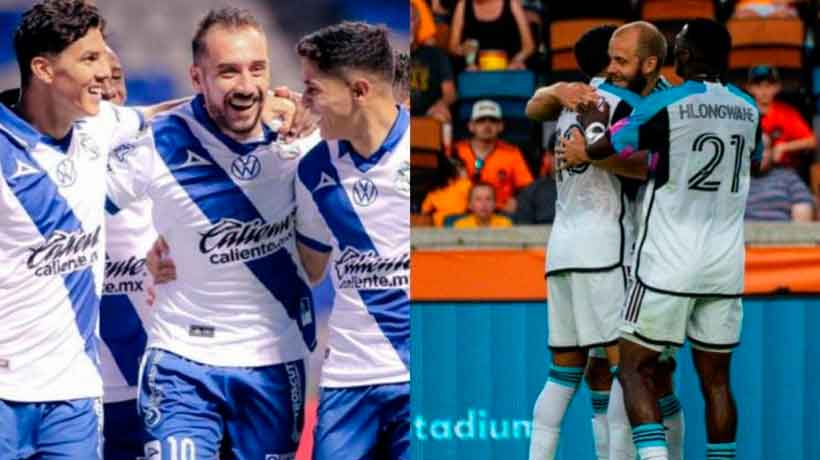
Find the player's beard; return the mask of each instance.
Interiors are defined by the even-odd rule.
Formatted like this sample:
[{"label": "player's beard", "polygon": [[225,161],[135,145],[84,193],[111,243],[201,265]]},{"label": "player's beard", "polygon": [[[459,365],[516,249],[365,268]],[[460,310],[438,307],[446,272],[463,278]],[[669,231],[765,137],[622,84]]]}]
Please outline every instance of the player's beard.
[{"label": "player's beard", "polygon": [[648,83],[647,79],[639,70],[634,78],[630,79],[627,85],[628,89],[637,94],[642,94],[646,87]]},{"label": "player's beard", "polygon": [[[242,136],[249,134],[259,125],[262,110],[263,94],[261,88],[257,88],[256,93],[244,94],[235,91],[227,92],[220,107],[211,107],[211,112],[217,125],[224,130],[226,130]],[[233,120],[227,116],[229,112],[237,110],[231,106],[231,102],[241,102],[243,105],[248,102],[252,104],[256,104],[256,112],[250,119],[244,120]]]}]

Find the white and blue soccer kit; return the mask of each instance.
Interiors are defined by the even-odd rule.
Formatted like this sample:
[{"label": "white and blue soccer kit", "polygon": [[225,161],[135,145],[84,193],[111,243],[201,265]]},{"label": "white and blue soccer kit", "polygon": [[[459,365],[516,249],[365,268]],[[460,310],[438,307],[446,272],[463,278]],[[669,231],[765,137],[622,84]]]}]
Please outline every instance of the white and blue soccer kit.
[{"label": "white and blue soccer kit", "polygon": [[730,351],[739,341],[742,318],[741,296],[743,291],[744,263],[743,217],[749,185],[750,164],[761,157],[762,147],[760,140],[760,116],[753,100],[735,86],[711,82],[687,81],[683,85],[646,97],[629,117],[610,129],[613,148],[622,154],[645,149],[654,153],[653,170],[643,201],[634,270],[636,282],[630,291],[624,313],[626,321],[623,331],[652,349],[679,345],[688,337],[694,346],[714,351]]},{"label": "white and blue soccer kit", "polygon": [[109,188],[112,212],[144,197],[152,200],[154,228],[167,240],[176,266],[177,280],[158,286],[140,383],[139,405],[150,440],[146,445],[146,456],[153,459],[214,458],[222,448],[222,458],[287,458],[295,453],[302,429],[305,383],[303,359],[315,345],[315,324],[311,292],[295,250],[295,205],[293,185],[299,154],[276,143],[276,134],[266,129],[263,139],[242,145],[222,133],[209,117],[202,96],[152,122],[153,147],[137,147],[120,165],[112,160]]},{"label": "white and blue soccer kit", "polygon": [[[151,282],[146,266],[146,255],[157,236],[152,224],[150,200],[142,200],[115,214],[107,214],[107,233],[105,277],[100,313],[100,330],[101,340],[100,353],[104,392],[104,460],[133,460],[143,456],[145,440],[142,420],[137,411],[137,389],[139,364],[147,343],[146,328],[150,320],[150,309],[147,303],[147,291]],[[143,140],[130,140],[115,147],[108,162],[120,162],[137,147],[135,142],[147,142]]]},{"label": "white and blue soccer kit", "polygon": [[105,175],[108,153],[117,140],[135,136],[142,126],[142,119],[138,112],[101,102],[99,114],[76,122],[63,140],[54,140],[42,134],[6,107],[0,105],[0,161],[3,177],[0,191],[0,302],[0,458],[77,459],[97,459],[101,455],[102,387],[99,365],[98,312],[104,277],[105,242],[104,219]]},{"label": "white and blue soccer kit", "polygon": [[409,303],[410,251],[409,203],[410,195],[410,172],[409,113],[400,108],[395,122],[377,152],[366,158],[355,151],[349,141],[323,141],[300,162],[296,183],[298,240],[312,249],[330,254],[328,268],[336,293],[329,323],[328,351],[322,369],[321,393],[314,439],[314,459],[409,459],[410,307]]}]

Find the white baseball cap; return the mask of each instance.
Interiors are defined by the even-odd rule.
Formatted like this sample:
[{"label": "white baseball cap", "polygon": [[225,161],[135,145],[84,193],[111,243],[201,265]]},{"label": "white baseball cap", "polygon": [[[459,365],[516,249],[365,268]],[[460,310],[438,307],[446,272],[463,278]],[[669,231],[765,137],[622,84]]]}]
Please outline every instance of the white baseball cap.
[{"label": "white baseball cap", "polygon": [[486,117],[499,119],[503,119],[501,108],[499,104],[491,100],[485,100],[487,99],[475,102],[472,108],[471,121]]}]

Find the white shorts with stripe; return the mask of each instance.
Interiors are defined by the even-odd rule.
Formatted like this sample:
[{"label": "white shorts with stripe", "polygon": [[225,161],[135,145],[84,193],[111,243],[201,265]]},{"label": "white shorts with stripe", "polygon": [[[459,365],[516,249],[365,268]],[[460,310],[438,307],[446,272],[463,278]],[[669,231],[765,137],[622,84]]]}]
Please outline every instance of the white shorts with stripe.
[{"label": "white shorts with stripe", "polygon": [[627,281],[623,267],[618,267],[610,270],[597,272],[564,272],[548,275],[548,296],[549,346],[553,349],[602,346],[614,344],[618,338],[618,328],[621,309],[624,301]]},{"label": "white shorts with stripe", "polygon": [[741,297],[697,297],[677,295],[656,291],[637,281],[631,286],[623,312],[621,327],[622,336],[640,343],[649,348],[661,351],[670,346],[682,346],[687,337],[694,348],[717,352],[728,352],[738,345],[742,326],[743,311]]}]

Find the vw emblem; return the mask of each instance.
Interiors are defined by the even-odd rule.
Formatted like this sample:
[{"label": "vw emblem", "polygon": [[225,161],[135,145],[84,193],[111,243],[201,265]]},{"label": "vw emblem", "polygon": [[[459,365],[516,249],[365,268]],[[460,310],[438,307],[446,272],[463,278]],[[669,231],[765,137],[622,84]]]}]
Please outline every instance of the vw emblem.
[{"label": "vw emblem", "polygon": [[378,193],[376,186],[369,178],[361,178],[353,185],[353,200],[360,206],[368,206],[376,200]]},{"label": "vw emblem", "polygon": [[64,159],[57,165],[55,177],[57,182],[60,187],[68,187],[74,184],[77,178],[76,170],[72,160],[70,159]]},{"label": "vw emblem", "polygon": [[231,169],[232,174],[238,179],[243,180],[251,180],[257,177],[261,171],[261,161],[255,156],[253,154],[238,157],[232,162]]}]

